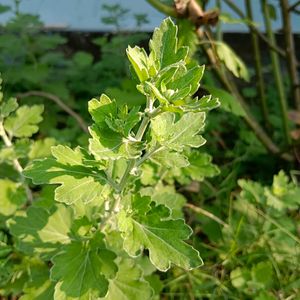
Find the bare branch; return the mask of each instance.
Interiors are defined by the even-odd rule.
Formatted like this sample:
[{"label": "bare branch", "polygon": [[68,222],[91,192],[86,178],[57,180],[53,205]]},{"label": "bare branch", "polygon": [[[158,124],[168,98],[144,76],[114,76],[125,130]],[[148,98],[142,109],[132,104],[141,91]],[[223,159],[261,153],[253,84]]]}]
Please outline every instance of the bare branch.
[{"label": "bare branch", "polygon": [[202,208],[201,208],[189,203],[186,203],[185,206],[186,207],[190,209],[199,214],[201,214],[213,220],[226,228],[229,228],[229,225],[222,220],[221,219],[210,212]]},{"label": "bare branch", "polygon": [[29,91],[29,92],[18,94],[15,96],[19,99],[34,96],[45,98],[50,100],[54,102],[63,110],[75,119],[81,128],[87,133],[88,133],[88,127],[83,118],[68,106],[57,96],[53,94],[47,92],[39,91]]}]

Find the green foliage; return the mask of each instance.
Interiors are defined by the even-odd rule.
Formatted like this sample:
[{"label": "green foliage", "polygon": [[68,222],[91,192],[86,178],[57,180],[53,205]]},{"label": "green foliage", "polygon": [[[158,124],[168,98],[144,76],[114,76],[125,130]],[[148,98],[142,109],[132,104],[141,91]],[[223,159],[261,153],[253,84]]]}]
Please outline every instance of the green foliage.
[{"label": "green foliage", "polygon": [[[170,182],[181,178],[196,178],[197,169],[204,165],[211,169],[207,175],[211,176],[219,171],[212,163],[209,156],[196,154],[195,149],[201,147],[207,141],[200,135],[204,130],[206,111],[213,108],[218,104],[217,100],[211,102],[195,97],[204,68],[187,61],[188,48],[182,47],[177,50],[177,28],[170,19],[166,19],[155,31],[150,42],[150,55],[140,48],[128,48],[127,55],[140,82],[137,87],[144,99],[144,105],[129,108],[102,94],[99,99],[94,98],[89,103],[88,108],[94,122],[89,129],[91,136],[87,149],[79,146],[73,149],[65,145],[57,145],[55,140],[49,139],[33,143],[27,157],[25,170],[19,169],[20,176],[31,178],[34,184],[55,184],[55,191],[40,194],[39,201],[33,194],[33,204],[5,222],[16,242],[15,248],[21,255],[33,257],[40,263],[51,261],[50,275],[43,277],[40,288],[35,291],[24,283],[24,297],[52,297],[56,299],[94,299],[98,298],[113,299],[117,297],[124,299],[151,299],[154,295],[152,285],[157,292],[161,289],[156,277],[151,275],[154,270],[166,271],[175,265],[189,271],[203,265],[199,253],[187,240],[191,238],[192,230],[183,220],[181,210],[185,202],[171,185],[157,189],[155,179],[152,186],[144,183],[145,170],[142,166],[149,164],[168,174],[174,161],[177,170],[176,177],[168,175]],[[3,139],[8,138],[11,144],[18,139],[31,136],[38,131],[38,124],[41,120],[42,107],[38,105],[17,107],[15,100],[9,100],[1,109],[5,117]],[[18,191],[19,184],[3,179],[5,198],[8,206],[2,214],[10,216],[30,198]],[[162,197],[163,192],[179,201],[175,203]],[[26,278],[33,266],[29,263],[23,272]],[[172,43],[172,47],[163,47],[165,42]],[[149,195],[151,188],[158,190],[153,195]],[[148,259],[148,268],[140,261]],[[30,190],[22,177],[24,189]],[[149,251],[149,259],[143,254],[145,250]],[[44,152],[50,157],[40,159]],[[8,276],[7,282],[13,282],[13,277]],[[207,176],[202,171],[201,178]],[[202,111],[202,100],[205,104]]]},{"label": "green foliage", "polygon": [[163,205],[151,206],[151,198],[146,196],[141,197],[137,194],[132,200],[130,210],[134,211],[128,214],[124,211],[120,211],[118,218],[119,229],[123,232],[124,240],[124,249],[129,255],[134,256],[141,251],[144,247],[149,250],[149,256],[152,263],[161,271],[167,271],[170,267],[172,263],[183,268],[188,270],[200,266],[202,262],[197,251],[181,241],[189,238],[192,232],[190,228],[184,224],[183,220],[164,220],[170,218],[170,212],[168,208]]},{"label": "green foliage", "polygon": [[[249,113],[241,107],[236,93],[222,90],[212,71],[216,66],[234,84],[231,74],[226,74],[225,68],[240,79],[248,79],[252,72],[226,43],[212,40],[200,42],[192,22],[184,19],[177,20],[178,28],[168,19],[156,30],[150,43],[150,53],[138,46],[147,38],[147,34],[121,32],[123,19],[131,14],[121,6],[112,4],[104,7],[107,13],[105,22],[117,29],[115,33],[98,37],[93,42],[100,55],[94,55],[83,50],[72,53],[65,47],[66,39],[56,33],[45,32],[38,17],[18,13],[0,28],[0,67],[4,81],[5,95],[0,94],[0,298],[25,300],[80,299],[244,299],[265,300],[297,298],[299,294],[299,209],[300,189],[297,183],[298,171],[292,173],[293,182],[284,170],[292,167],[267,153],[255,134],[240,121]],[[22,94],[32,90],[44,91],[60,98],[61,102],[79,114],[88,123],[94,123],[89,127],[90,139],[79,128],[76,122],[49,99]],[[267,95],[271,125],[268,130],[278,143],[282,143],[278,96],[270,82]],[[241,85],[242,95],[259,121],[262,117],[257,106],[258,91],[248,82]],[[221,21],[258,26],[249,19],[237,19],[221,14]],[[206,60],[203,49],[210,43],[216,57],[216,65]],[[138,27],[147,21],[144,15],[134,15]],[[205,151],[209,151],[218,163],[218,168]],[[0,5],[0,13],[10,9]],[[221,110],[209,112],[220,105]],[[276,174],[272,183],[270,174]],[[170,5],[174,1],[161,1]],[[265,64],[264,73],[270,69]],[[87,98],[93,98],[87,106]]]},{"label": "green foliage", "polygon": [[[217,226],[211,219],[196,216],[195,227],[201,228],[213,246],[208,248],[206,243],[199,242],[198,246],[202,251],[203,258],[206,263],[206,269],[195,269],[188,275],[179,269],[173,269],[169,277],[166,293],[184,295],[191,292],[193,296],[203,299],[205,295],[214,295],[217,299],[225,297],[232,299],[277,299],[278,292],[287,297],[292,295],[297,298],[300,289],[299,280],[299,252],[300,240],[297,233],[298,227],[297,217],[293,218],[299,209],[299,185],[291,181],[284,172],[280,171],[274,178],[271,186],[265,185],[249,180],[242,179],[238,181],[240,188],[230,203],[226,203],[226,197],[219,196],[215,203],[209,206],[209,210],[218,215],[218,211],[224,214],[224,210],[219,209],[220,204],[230,211],[224,218],[226,226]],[[292,199],[293,206],[289,206],[286,199]],[[276,207],[270,199],[276,202]]]}]

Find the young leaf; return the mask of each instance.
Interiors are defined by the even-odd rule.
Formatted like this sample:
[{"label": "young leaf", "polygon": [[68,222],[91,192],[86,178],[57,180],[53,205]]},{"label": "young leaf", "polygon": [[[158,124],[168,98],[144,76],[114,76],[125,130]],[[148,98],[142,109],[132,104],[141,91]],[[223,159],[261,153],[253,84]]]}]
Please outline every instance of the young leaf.
[{"label": "young leaf", "polygon": [[154,206],[151,202],[151,198],[146,196],[144,198],[138,195],[133,198],[132,205],[133,213],[126,213],[124,210],[119,213],[118,222],[120,231],[123,232],[124,244],[124,248],[127,253],[132,256],[136,256],[141,251],[145,248],[149,250],[150,259],[154,266],[161,271],[166,271],[170,268],[172,263],[187,270],[193,269],[202,265],[202,261],[198,252],[191,246],[183,241],[188,239],[192,233],[191,228],[185,224],[182,219],[175,220],[169,219],[170,214],[170,210],[166,207],[162,205]]},{"label": "young leaf", "polygon": [[127,139],[123,137],[109,128],[101,128],[94,125],[89,129],[92,137],[89,141],[89,149],[96,159],[101,160],[101,159],[106,160],[116,160],[121,158],[125,158],[130,159],[139,157],[143,148],[143,144],[140,142],[133,139]]},{"label": "young leaf", "polygon": [[54,290],[55,283],[50,281],[49,276],[49,269],[47,265],[45,264],[37,264],[39,265],[35,265],[30,268],[30,279],[27,283],[26,286],[23,291],[25,293],[21,296],[20,300],[53,300]]},{"label": "young leaf", "polygon": [[11,233],[19,240],[19,247],[26,252],[47,252],[58,249],[58,244],[65,244],[71,242],[70,233],[73,220],[73,212],[72,208],[61,205],[57,205],[49,211],[41,207],[30,207],[27,211],[25,216],[17,216],[10,221],[9,225]]},{"label": "young leaf", "polygon": [[6,130],[11,136],[18,137],[30,137],[39,130],[37,124],[43,120],[42,115],[44,109],[43,105],[34,105],[30,107],[26,106],[22,106],[16,110],[16,116],[10,116],[4,121],[4,126]]},{"label": "young leaf", "polygon": [[56,159],[49,158],[35,161],[24,170],[24,175],[32,179],[35,184],[58,184],[62,185],[55,190],[55,201],[62,202],[69,204],[80,202],[87,203],[97,199],[100,206],[109,192],[109,186],[108,186],[105,173],[95,168],[89,167],[84,164],[85,154],[79,147],[73,150],[65,146],[58,146],[52,147],[52,153]]},{"label": "young leaf", "polygon": [[239,116],[245,116],[245,112],[243,108],[235,98],[235,97],[230,94],[224,90],[211,86],[205,86],[205,87],[213,97],[215,97],[220,100],[220,104],[221,104],[220,108],[233,114]]},{"label": "young leaf", "polygon": [[117,257],[112,251],[106,249],[103,239],[104,235],[97,233],[92,239],[85,241],[75,241],[70,244],[63,247],[62,252],[55,256],[52,260],[54,265],[51,270],[51,279],[58,282],[55,289],[54,299],[81,299],[83,300],[94,299],[105,296],[107,292],[109,283],[108,279],[113,279],[117,271],[117,267],[113,260]]},{"label": "young leaf", "polygon": [[159,144],[167,148],[177,151],[182,151],[185,146],[196,147],[200,147],[205,143],[205,139],[197,134],[204,128],[205,114],[201,112],[195,113],[190,112],[185,114],[175,123],[175,113],[166,112],[161,114],[152,120],[151,124],[151,128],[152,136]]},{"label": "young leaf", "polygon": [[101,95],[100,100],[92,99],[89,103],[89,111],[96,124],[89,128],[92,137],[89,141],[89,151],[98,159],[102,159],[106,160],[110,159],[129,158],[137,158],[141,153],[142,147],[142,143],[130,138],[130,132],[135,125],[139,122],[140,117],[136,108],[129,113],[128,113],[127,108],[119,109],[114,101],[110,100],[109,96]]},{"label": "young leaf", "polygon": [[22,206],[26,201],[27,196],[25,191],[21,184],[19,183],[14,182],[8,179],[0,179],[0,215],[8,216],[14,214],[16,210]]},{"label": "young leaf", "polygon": [[181,168],[185,167],[189,165],[189,162],[186,156],[185,156],[180,153],[172,151],[164,150],[163,151],[159,151],[150,157],[150,160],[159,165],[164,166],[168,168],[172,168],[176,167],[177,168]]},{"label": "young leaf", "polygon": [[202,181],[205,177],[213,177],[219,174],[220,172],[219,168],[210,161],[212,161],[212,157],[206,153],[202,153],[198,151],[193,151],[189,154],[188,159],[190,164],[187,167],[182,170],[185,175],[189,176],[194,180],[198,181]]},{"label": "young leaf", "polygon": [[181,76],[179,76],[168,85],[168,88],[174,89],[174,90],[178,89],[179,91],[182,90],[188,86],[190,87],[190,91],[189,91],[188,95],[192,95],[197,92],[197,91],[199,87],[199,83],[203,75],[204,71],[204,66],[200,67],[198,65],[188,70]]},{"label": "young leaf", "polygon": [[89,101],[88,106],[88,110],[96,124],[100,126],[105,126],[105,120],[111,116],[116,117],[117,113],[117,108],[116,103],[111,100],[107,95],[103,94],[102,94],[100,98],[100,100],[95,99],[95,98]]},{"label": "young leaf", "polygon": [[245,81],[249,81],[249,74],[247,68],[244,63],[238,55],[226,44],[222,42],[218,42],[215,46],[216,46],[216,50],[219,58],[225,65],[236,77],[244,79]]},{"label": "young leaf", "polygon": [[191,111],[196,112],[204,112],[209,111],[216,108],[220,106],[220,102],[219,99],[210,95],[206,95],[199,99],[197,97],[189,101],[182,106],[181,107],[183,111],[187,112]]},{"label": "young leaf", "polygon": [[0,115],[2,118],[6,118],[7,117],[14,111],[18,108],[17,98],[10,98],[0,106]]},{"label": "young leaf", "polygon": [[184,47],[177,50],[177,28],[170,18],[166,18],[161,24],[160,27],[155,29],[153,35],[152,39],[150,41],[149,45],[153,56],[158,63],[161,70],[165,67],[177,62],[181,60],[185,60],[188,52],[188,48]]},{"label": "young leaf", "polygon": [[110,281],[108,293],[104,299],[107,300],[117,300],[115,299],[124,300],[148,300],[152,299],[152,290],[148,282],[143,279],[142,274],[142,270],[136,265],[135,265],[133,260],[128,259],[124,259],[118,266],[119,269],[115,278]]},{"label": "young leaf", "polygon": [[150,66],[149,67],[148,57],[144,49],[139,48],[141,47],[135,46],[133,49],[129,46],[126,51],[128,59],[133,67],[133,68],[141,83],[149,78],[149,74],[148,70]]}]

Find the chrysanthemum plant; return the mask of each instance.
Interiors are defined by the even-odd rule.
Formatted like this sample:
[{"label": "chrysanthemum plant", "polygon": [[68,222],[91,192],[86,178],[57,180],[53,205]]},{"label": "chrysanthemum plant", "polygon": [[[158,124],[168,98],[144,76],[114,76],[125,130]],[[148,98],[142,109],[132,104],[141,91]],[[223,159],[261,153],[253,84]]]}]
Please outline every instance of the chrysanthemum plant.
[{"label": "chrysanthemum plant", "polygon": [[[22,215],[15,217],[9,224],[11,232],[17,238],[19,250],[51,262],[49,280],[45,280],[43,294],[52,289],[56,300],[83,299],[152,299],[153,291],[149,282],[144,279],[141,266],[145,267],[145,261],[160,271],[166,271],[173,265],[188,270],[202,266],[202,261],[197,250],[192,247],[188,241],[192,233],[191,229],[175,210],[177,198],[164,201],[163,197],[153,197],[151,187],[159,181],[163,184],[163,177],[168,172],[168,181],[181,170],[192,173],[197,178],[197,170],[192,164],[199,159],[199,151],[194,149],[204,146],[205,140],[201,135],[205,124],[206,111],[218,106],[218,101],[208,96],[199,99],[194,97],[205,68],[191,61],[188,57],[188,47],[177,47],[177,28],[169,17],[155,30],[149,45],[150,53],[139,47],[128,47],[127,52],[133,75],[138,82],[137,89],[145,97],[145,106],[128,108],[119,104],[104,94],[98,99],[93,99],[87,104],[94,123],[89,129],[91,136],[88,149],[78,147],[74,149],[61,145],[52,147],[53,158],[36,160],[27,167],[23,174],[32,180],[34,184],[56,184],[54,205],[42,200],[36,202]],[[209,165],[211,160],[204,156],[205,161]],[[152,178],[147,172],[152,169]]]}]

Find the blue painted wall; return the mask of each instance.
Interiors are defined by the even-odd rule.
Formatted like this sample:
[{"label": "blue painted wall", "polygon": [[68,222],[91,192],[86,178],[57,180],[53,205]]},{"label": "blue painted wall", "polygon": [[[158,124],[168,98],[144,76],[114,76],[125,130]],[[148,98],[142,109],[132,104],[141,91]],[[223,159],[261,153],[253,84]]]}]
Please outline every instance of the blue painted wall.
[{"label": "blue painted wall", "polygon": [[[107,13],[101,9],[102,4],[113,4],[118,3],[130,9],[129,17],[123,21],[122,25],[125,30],[134,30],[135,22],[132,15],[136,13],[144,13],[148,14],[150,23],[143,26],[142,30],[152,31],[154,27],[159,25],[164,16],[154,9],[144,0],[22,0],[20,7],[21,11],[40,15],[43,22],[48,26],[63,27],[74,30],[82,30],[103,31],[112,30],[113,28],[101,23],[101,17]],[[260,0],[252,0],[255,14],[255,20],[262,28],[262,17],[260,11]],[[224,31],[238,32],[242,31],[246,31],[246,27],[235,24],[224,24]],[[295,32],[300,32],[300,16],[294,14],[292,18],[293,28]],[[0,16],[0,23],[6,22],[9,18],[11,14],[7,13]],[[280,14],[278,13],[279,20],[275,21],[275,29],[281,28]],[[13,0],[0,0],[0,4],[12,5]],[[235,2],[243,9],[244,0],[236,0]],[[224,4],[223,11],[232,13],[228,7]],[[269,1],[278,7],[278,0],[271,0]],[[211,0],[210,6],[213,7],[215,1]],[[291,0],[291,4],[296,0]]]}]

